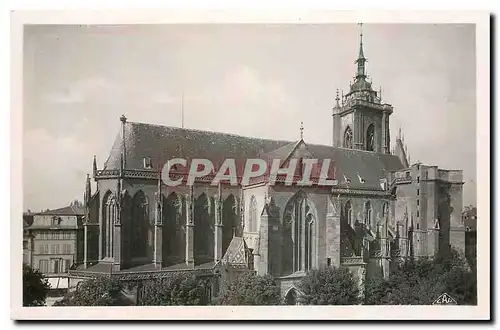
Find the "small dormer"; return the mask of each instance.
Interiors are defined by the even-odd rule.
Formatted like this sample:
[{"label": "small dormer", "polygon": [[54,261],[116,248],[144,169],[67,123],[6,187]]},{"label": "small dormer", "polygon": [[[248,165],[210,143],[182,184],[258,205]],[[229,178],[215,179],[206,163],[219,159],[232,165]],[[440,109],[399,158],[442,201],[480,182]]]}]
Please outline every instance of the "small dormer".
[{"label": "small dormer", "polygon": [[62,221],[61,217],[54,215],[56,216],[53,216],[51,220],[52,220],[52,221],[51,225],[54,226],[58,226],[60,225]]},{"label": "small dormer", "polygon": [[143,165],[144,169],[151,169],[153,168],[152,163],[151,157],[143,157]]}]

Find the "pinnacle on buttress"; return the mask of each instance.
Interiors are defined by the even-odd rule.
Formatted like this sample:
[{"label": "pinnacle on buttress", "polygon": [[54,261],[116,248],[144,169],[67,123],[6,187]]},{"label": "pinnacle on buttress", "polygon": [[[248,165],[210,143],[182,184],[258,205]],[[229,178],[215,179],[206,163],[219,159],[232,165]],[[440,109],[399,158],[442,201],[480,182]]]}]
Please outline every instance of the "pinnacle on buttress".
[{"label": "pinnacle on buttress", "polygon": [[340,100],[339,95],[339,89],[336,89],[336,99],[335,97],[336,103],[336,108],[339,108],[340,107],[339,100]]},{"label": "pinnacle on buttress", "polygon": [[91,196],[91,189],[90,176],[87,172],[86,178],[85,193],[84,198],[84,202],[86,206],[89,201]]},{"label": "pinnacle on buttress", "polygon": [[93,157],[93,177],[95,177],[97,172],[96,156],[95,154]]}]

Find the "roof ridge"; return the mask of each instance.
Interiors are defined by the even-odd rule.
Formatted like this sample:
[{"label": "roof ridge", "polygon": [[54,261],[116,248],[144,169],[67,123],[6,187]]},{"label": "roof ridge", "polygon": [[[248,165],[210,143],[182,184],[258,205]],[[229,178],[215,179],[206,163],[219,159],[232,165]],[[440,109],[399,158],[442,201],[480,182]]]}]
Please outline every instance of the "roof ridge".
[{"label": "roof ridge", "polygon": [[[148,123],[136,121],[128,121],[127,124],[136,125],[140,125],[160,127],[173,129],[177,129],[183,131],[187,131],[205,133],[219,134],[229,136],[246,138],[250,139],[259,140],[279,142],[283,142],[288,144],[301,142],[300,141],[280,139],[265,138],[261,138],[257,137],[232,133],[218,131],[214,131],[192,128],[184,128],[176,126],[165,125],[152,123]],[[356,149],[340,147],[335,147],[330,145],[317,143],[309,143],[304,140],[304,143],[309,146],[314,146],[327,147],[335,149],[343,149],[356,151],[360,151],[368,153],[386,155],[386,154],[369,151],[361,149]],[[276,149],[280,149],[286,146],[282,146]]]},{"label": "roof ridge", "polygon": [[126,122],[133,125],[143,125],[161,127],[181,130],[195,132],[206,133],[219,134],[229,136],[246,138],[251,139],[269,141],[280,142],[293,143],[294,141],[278,139],[264,138],[260,138],[251,136],[225,132],[205,130],[193,128],[185,128],[174,126],[155,124],[140,122]]}]

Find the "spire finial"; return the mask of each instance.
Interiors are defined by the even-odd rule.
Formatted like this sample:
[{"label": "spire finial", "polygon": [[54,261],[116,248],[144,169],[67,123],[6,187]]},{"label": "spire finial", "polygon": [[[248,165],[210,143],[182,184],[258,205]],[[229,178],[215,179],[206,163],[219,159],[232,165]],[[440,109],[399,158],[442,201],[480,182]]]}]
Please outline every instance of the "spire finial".
[{"label": "spire finial", "polygon": [[360,31],[360,45],[358,57],[358,61],[362,59],[364,60],[365,58],[364,59],[363,42],[363,32],[362,27],[363,23],[359,23]]},{"label": "spire finial", "polygon": [[300,138],[302,141],[303,137],[303,133],[304,129],[303,123],[301,120],[300,133]]},{"label": "spire finial", "polygon": [[127,119],[123,113],[121,117],[120,116],[120,120],[124,125],[126,123]]},{"label": "spire finial", "polygon": [[93,177],[95,177],[97,172],[96,156],[95,154],[93,157]]},{"label": "spire finial", "polygon": [[336,89],[336,99],[335,97],[336,103],[336,107],[340,107],[339,100],[340,100],[339,95],[339,89]]}]

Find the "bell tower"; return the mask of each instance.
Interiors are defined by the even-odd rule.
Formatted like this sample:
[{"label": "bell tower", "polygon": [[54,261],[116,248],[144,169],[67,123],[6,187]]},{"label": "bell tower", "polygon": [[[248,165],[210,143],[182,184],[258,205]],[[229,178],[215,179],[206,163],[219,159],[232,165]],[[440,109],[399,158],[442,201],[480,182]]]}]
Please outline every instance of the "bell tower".
[{"label": "bell tower", "polygon": [[341,103],[337,92],[336,103],[333,109],[333,147],[349,148],[373,152],[389,154],[390,150],[389,116],[393,111],[393,107],[389,104],[382,103],[381,88],[378,92],[372,89],[372,84],[368,79],[366,72],[366,64],[367,60],[364,55],[363,42],[362,24],[360,24],[360,42],[358,56],[355,62],[357,66],[354,83],[350,83],[349,92],[345,95],[342,94]]}]

